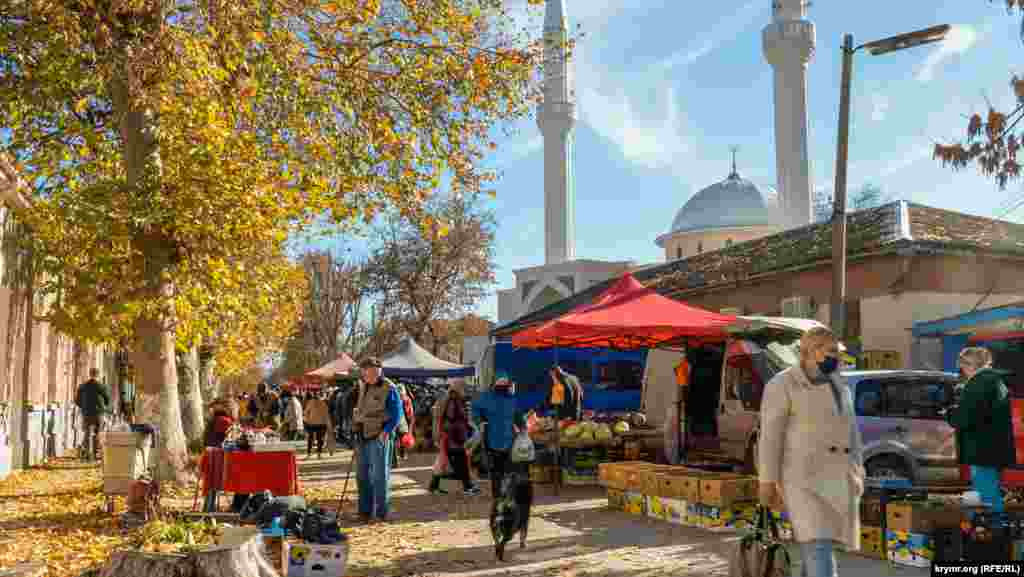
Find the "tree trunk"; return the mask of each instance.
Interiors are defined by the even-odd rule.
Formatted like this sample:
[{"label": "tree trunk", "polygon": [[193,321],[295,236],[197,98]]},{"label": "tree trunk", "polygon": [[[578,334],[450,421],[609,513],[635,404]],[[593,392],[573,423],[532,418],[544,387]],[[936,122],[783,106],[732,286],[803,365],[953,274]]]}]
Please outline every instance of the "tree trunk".
[{"label": "tree trunk", "polygon": [[214,368],[215,364],[213,347],[203,344],[198,351],[198,376],[200,389],[204,399],[213,399],[221,395],[220,387],[214,375]]},{"label": "tree trunk", "polygon": [[168,554],[148,553],[137,551],[116,551],[107,563],[90,577],[135,577],[139,575],[150,577],[276,577],[280,574],[271,564],[264,552],[262,536],[257,533],[239,545],[223,546],[187,554]]},{"label": "tree trunk", "polygon": [[[188,458],[186,439],[183,432],[175,362],[176,342],[174,304],[174,289],[170,277],[176,247],[158,226],[140,225],[133,233],[132,243],[142,256],[145,287],[152,307],[145,311],[135,324],[135,351],[137,359],[136,401],[137,423],[159,423],[160,452],[158,473],[161,480],[186,485],[192,478],[187,468]],[[140,198],[156,195],[160,188],[162,171],[155,129],[156,120],[152,111],[138,108],[132,100],[129,85],[131,73],[126,64],[124,78],[111,82],[110,89],[123,143],[123,160],[127,184]]]},{"label": "tree trunk", "polygon": [[213,399],[203,395],[200,389],[198,370],[198,350],[194,347],[185,353],[178,352],[176,358],[178,377],[178,390],[180,395],[182,416],[182,422],[184,433],[190,444],[202,439],[204,431],[204,398],[207,402]]}]

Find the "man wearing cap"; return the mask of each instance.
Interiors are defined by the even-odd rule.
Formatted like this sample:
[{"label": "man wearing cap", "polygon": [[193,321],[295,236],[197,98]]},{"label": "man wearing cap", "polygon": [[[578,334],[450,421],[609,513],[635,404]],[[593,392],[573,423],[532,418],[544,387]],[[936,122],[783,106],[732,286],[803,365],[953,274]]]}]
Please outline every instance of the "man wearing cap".
[{"label": "man wearing cap", "polygon": [[490,464],[490,477],[492,488],[492,496],[498,496],[501,484],[501,480],[507,470],[509,456],[517,428],[521,430],[526,428],[525,414],[517,408],[514,387],[507,374],[499,371],[492,390],[482,393],[473,405],[472,412],[474,420],[478,422],[486,422],[484,441]]},{"label": "man wearing cap", "polygon": [[390,453],[392,449],[392,435],[399,423],[403,409],[397,388],[388,380],[382,377],[382,362],[375,357],[368,357],[360,363],[363,389],[359,399],[355,420],[357,435],[358,464],[357,477],[359,493],[359,512],[361,520],[368,522],[374,519],[386,521],[389,509]]}]

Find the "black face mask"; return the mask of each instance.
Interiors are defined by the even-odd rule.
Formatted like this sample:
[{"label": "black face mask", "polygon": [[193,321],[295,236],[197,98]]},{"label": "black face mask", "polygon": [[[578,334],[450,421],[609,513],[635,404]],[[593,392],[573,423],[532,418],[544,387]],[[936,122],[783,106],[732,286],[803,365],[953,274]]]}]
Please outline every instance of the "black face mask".
[{"label": "black face mask", "polygon": [[827,356],[823,361],[818,364],[818,369],[821,374],[825,375],[829,375],[837,370],[838,366],[838,358],[831,356]]}]

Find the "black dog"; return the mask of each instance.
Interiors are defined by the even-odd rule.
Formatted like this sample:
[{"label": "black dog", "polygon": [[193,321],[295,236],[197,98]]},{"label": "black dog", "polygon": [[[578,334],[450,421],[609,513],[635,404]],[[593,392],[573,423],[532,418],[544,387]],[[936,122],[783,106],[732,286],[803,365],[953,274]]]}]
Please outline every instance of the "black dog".
[{"label": "black dog", "polygon": [[533,499],[533,488],[528,473],[516,472],[509,472],[502,478],[500,494],[495,496],[490,517],[490,526],[495,545],[496,556],[499,561],[504,561],[504,553],[506,544],[510,542],[518,532],[520,537],[520,548],[525,548],[527,538],[529,521]]}]

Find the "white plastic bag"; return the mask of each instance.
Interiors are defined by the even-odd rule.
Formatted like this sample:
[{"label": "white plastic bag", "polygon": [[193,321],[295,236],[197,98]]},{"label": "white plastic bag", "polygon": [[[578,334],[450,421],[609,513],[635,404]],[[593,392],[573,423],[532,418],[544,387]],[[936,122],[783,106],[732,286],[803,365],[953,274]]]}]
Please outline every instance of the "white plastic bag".
[{"label": "white plastic bag", "polygon": [[516,463],[523,463],[535,461],[535,446],[528,433],[524,431],[519,433],[515,438],[511,449],[510,458],[511,462]]}]

